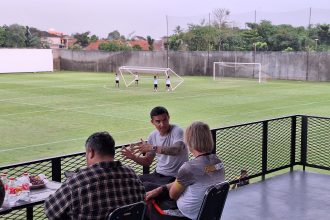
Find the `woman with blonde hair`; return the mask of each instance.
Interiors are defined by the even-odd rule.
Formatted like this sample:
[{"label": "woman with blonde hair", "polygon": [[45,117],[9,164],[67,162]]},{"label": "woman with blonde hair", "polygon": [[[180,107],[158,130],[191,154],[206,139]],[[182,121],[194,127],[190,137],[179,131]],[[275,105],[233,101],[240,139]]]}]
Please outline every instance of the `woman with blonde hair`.
[{"label": "woman with blonde hair", "polygon": [[[187,127],[184,135],[185,143],[193,157],[190,161],[184,163],[179,170],[175,181],[173,182],[148,192],[146,196],[147,201],[153,199],[153,198],[160,203],[156,198],[168,192],[170,198],[176,201],[177,208],[184,218],[185,219],[196,219],[200,208],[205,191],[211,186],[224,181],[225,177],[224,167],[222,161],[214,154],[212,152],[214,148],[214,144],[209,126],[205,122],[196,121]],[[149,211],[151,219],[178,219],[178,217],[159,215],[159,217],[152,207]],[[163,210],[169,207],[161,207]]]}]

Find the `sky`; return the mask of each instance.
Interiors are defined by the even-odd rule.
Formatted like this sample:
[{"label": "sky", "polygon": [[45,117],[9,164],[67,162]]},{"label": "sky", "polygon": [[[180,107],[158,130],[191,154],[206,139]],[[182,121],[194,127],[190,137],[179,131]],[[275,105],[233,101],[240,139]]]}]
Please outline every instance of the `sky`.
[{"label": "sky", "polygon": [[[244,22],[251,22],[263,20],[270,20],[274,24],[287,23],[297,26],[307,26],[310,20],[311,24],[322,23],[330,23],[330,0],[219,0],[141,0],[137,1],[129,0],[22,0],[2,0],[0,7],[0,25],[9,25],[15,23],[35,27],[41,30],[45,30],[54,29],[59,32],[70,35],[76,33],[80,33],[88,31],[102,38],[107,37],[108,33],[117,30],[126,37],[137,35],[145,37],[149,35],[153,38],[158,39],[168,34],[172,34],[175,27],[179,25],[184,29],[188,23],[198,24],[204,21],[212,20],[212,12],[218,8],[226,8],[231,12],[228,20],[233,26],[244,27]],[[311,18],[309,20],[310,11],[311,7]]]}]

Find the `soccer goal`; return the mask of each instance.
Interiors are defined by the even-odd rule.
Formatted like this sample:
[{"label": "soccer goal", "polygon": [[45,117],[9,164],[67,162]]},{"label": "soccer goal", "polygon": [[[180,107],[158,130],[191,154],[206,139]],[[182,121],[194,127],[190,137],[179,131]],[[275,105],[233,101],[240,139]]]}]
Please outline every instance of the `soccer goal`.
[{"label": "soccer goal", "polygon": [[266,74],[263,74],[261,68],[261,63],[249,63],[229,62],[214,62],[213,65],[213,79],[216,80],[217,78],[230,77],[237,77],[258,78],[259,83],[267,81],[266,80]]},{"label": "soccer goal", "polygon": [[121,66],[118,70],[126,86],[127,87],[128,87],[134,83],[137,78],[135,77],[138,77],[139,81],[149,81],[151,85],[153,82],[154,76],[156,76],[159,82],[160,87],[160,83],[164,82],[164,87],[165,85],[165,81],[168,76],[170,76],[172,90],[174,90],[184,82],[184,79],[181,77],[170,68],[152,67],[130,66]]}]

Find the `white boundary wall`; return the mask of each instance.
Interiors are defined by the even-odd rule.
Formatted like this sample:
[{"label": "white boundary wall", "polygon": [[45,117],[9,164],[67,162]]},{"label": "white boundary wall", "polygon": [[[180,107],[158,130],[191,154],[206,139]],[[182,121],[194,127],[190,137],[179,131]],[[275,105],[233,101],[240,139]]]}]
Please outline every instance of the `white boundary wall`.
[{"label": "white boundary wall", "polygon": [[0,73],[24,72],[46,72],[53,71],[53,55],[51,49],[0,49]]}]

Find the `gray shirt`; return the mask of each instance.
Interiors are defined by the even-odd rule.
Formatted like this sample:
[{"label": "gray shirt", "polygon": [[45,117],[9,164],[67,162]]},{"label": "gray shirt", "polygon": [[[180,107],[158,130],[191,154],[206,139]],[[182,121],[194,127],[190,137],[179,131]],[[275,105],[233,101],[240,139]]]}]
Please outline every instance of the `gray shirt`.
[{"label": "gray shirt", "polygon": [[224,181],[225,180],[225,176],[223,164],[214,153],[207,155],[202,155],[195,158],[185,163],[180,169],[177,176],[177,182],[182,185],[186,188],[177,201],[177,205],[182,214],[191,219],[196,219],[198,215],[204,194],[207,188],[211,186]]},{"label": "gray shirt", "polygon": [[[177,155],[172,155],[156,154],[157,160],[156,172],[166,176],[171,176],[176,177],[177,174],[179,169],[183,164],[184,162],[188,161],[188,151],[186,145],[183,150]],[[171,125],[170,131],[167,135],[163,136],[161,136],[158,130],[153,131],[149,136],[148,141],[148,143],[152,145],[156,145],[160,147],[170,147],[174,144],[178,142],[183,142],[183,130],[179,127],[176,125]]]}]

